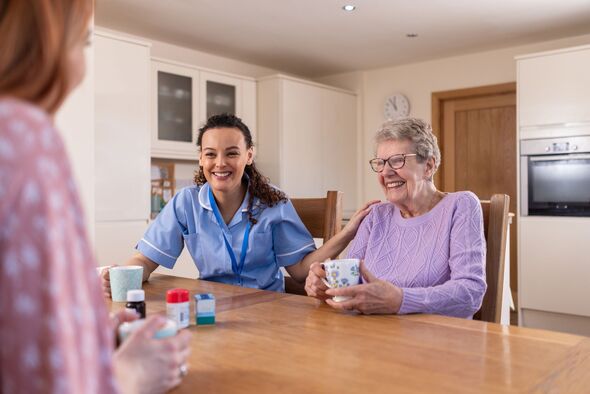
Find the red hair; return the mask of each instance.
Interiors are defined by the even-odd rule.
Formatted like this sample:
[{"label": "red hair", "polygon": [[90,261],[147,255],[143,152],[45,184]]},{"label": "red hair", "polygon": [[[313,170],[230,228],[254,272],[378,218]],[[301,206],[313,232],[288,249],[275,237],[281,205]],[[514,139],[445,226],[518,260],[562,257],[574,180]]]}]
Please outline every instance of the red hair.
[{"label": "red hair", "polygon": [[0,96],[12,96],[38,105],[53,114],[59,107],[69,91],[69,55],[72,48],[85,38],[87,25],[93,11],[93,0],[2,0],[0,4],[0,35],[2,42],[0,53]]}]

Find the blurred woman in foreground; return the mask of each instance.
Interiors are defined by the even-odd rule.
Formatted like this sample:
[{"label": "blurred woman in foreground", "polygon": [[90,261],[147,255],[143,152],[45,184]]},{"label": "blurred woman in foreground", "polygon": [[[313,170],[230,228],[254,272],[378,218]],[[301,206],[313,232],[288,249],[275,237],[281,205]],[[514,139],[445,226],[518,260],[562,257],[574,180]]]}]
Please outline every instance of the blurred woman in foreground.
[{"label": "blurred woman in foreground", "polygon": [[62,140],[54,126],[53,117],[67,96],[83,79],[85,72],[83,51],[89,40],[88,26],[94,4],[89,0],[0,0],[0,7],[0,156],[0,311],[0,393],[56,392],[61,393],[163,392],[179,384],[184,374],[190,336],[187,331],[166,340],[152,340],[153,333],[164,323],[161,317],[152,317],[115,352],[113,331],[121,321],[136,319],[133,315],[120,313],[110,322],[95,269],[95,263],[84,226],[80,202]]}]

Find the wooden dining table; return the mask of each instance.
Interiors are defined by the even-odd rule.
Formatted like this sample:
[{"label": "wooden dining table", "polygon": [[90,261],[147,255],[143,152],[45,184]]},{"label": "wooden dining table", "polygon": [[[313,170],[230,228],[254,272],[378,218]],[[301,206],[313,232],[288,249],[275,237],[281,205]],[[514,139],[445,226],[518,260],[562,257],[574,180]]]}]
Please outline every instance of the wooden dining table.
[{"label": "wooden dining table", "polygon": [[[335,310],[319,300],[308,297],[245,288],[200,280],[153,274],[144,287],[148,314],[165,313],[165,292],[172,288],[185,288],[191,292],[191,325],[188,329],[192,334],[188,374],[173,393],[430,393],[436,392],[457,393],[529,393],[590,393],[590,338],[568,334],[433,315],[379,315],[369,316]],[[216,324],[208,326],[195,326],[193,294],[212,293],[216,299]],[[110,307],[113,312],[124,307],[124,303],[111,302]]]}]

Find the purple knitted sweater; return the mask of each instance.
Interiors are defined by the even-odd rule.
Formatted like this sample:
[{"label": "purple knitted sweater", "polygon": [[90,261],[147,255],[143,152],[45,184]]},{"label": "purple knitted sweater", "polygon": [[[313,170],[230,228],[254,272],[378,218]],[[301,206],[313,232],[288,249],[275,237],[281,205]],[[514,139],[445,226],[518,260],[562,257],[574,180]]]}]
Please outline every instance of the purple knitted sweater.
[{"label": "purple knitted sweater", "polygon": [[486,250],[481,207],[478,198],[471,192],[448,193],[431,211],[419,217],[404,219],[396,206],[388,202],[376,205],[362,222],[348,253],[348,257],[363,259],[369,271],[379,278],[394,284],[403,289],[403,300],[398,314],[421,313],[439,314],[458,317],[469,318],[480,308],[486,288],[485,271],[485,256]]}]

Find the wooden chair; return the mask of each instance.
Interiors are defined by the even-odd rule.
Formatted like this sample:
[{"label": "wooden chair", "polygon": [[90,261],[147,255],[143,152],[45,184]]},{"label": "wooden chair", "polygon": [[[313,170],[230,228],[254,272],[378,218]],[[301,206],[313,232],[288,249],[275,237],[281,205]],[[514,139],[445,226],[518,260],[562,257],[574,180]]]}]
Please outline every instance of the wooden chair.
[{"label": "wooden chair", "polygon": [[486,273],[487,289],[482,304],[481,309],[475,314],[474,319],[490,322],[500,323],[502,303],[507,236],[509,223],[509,208],[510,196],[503,194],[494,194],[489,201],[481,201],[484,221],[484,231],[487,245],[486,268]]},{"label": "wooden chair", "polygon": [[[338,233],[342,226],[342,192],[336,191],[328,191],[325,198],[295,198],[291,199],[296,211],[304,224],[314,238],[322,238],[324,243]],[[285,292],[293,294],[306,295],[303,284],[298,283],[290,277],[285,276]]]}]

